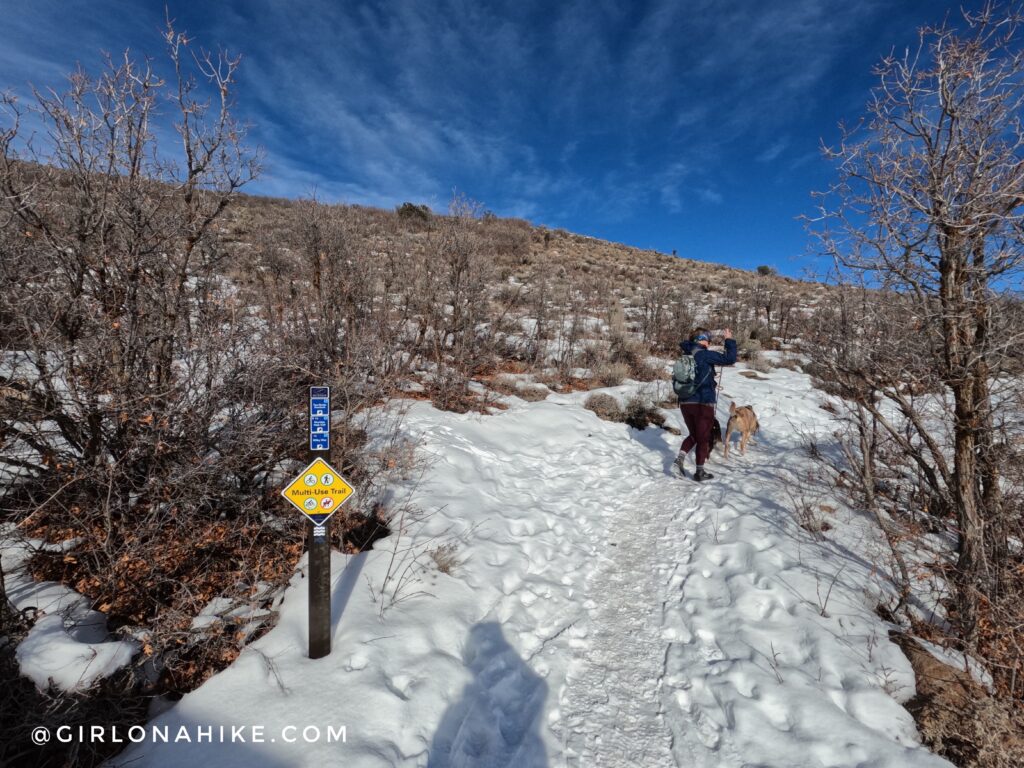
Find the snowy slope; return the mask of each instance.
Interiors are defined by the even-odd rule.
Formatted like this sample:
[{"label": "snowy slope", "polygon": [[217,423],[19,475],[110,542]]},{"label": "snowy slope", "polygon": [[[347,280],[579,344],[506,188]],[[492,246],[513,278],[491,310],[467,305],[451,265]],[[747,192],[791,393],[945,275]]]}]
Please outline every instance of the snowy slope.
[{"label": "snowy slope", "polygon": [[[564,766],[907,767],[949,765],[918,746],[913,721],[898,703],[913,694],[913,673],[872,610],[883,587],[881,546],[868,521],[842,508],[817,487],[797,431],[829,435],[828,418],[806,376],[780,368],[758,382],[727,372],[723,400],[754,404],[763,429],[745,457],[713,458],[714,481],[703,486],[672,474],[678,438],[654,428],[641,432],[603,421],[581,407],[586,392],[530,404],[511,397],[509,410],[487,416],[444,413],[417,402],[407,419],[408,432],[434,461],[420,487],[407,490],[430,515],[407,537],[355,558],[334,554],[333,653],[315,662],[306,658],[306,589],[302,562],[282,603],[279,626],[248,648],[236,663],[152,721],[158,726],[261,725],[264,743],[137,743],[113,762],[117,765],[180,766],[193,760],[219,766],[417,766],[473,768]],[[380,593],[396,543],[400,563],[454,538],[462,539],[451,575],[430,567],[402,588],[393,606],[395,580]],[[821,542],[797,525],[792,508],[798,496],[830,505],[824,513],[833,527]],[[327,727],[346,726],[346,743],[327,743]],[[320,728],[321,738],[305,744],[299,735],[308,724]],[[622,397],[636,385],[605,390]]]}]

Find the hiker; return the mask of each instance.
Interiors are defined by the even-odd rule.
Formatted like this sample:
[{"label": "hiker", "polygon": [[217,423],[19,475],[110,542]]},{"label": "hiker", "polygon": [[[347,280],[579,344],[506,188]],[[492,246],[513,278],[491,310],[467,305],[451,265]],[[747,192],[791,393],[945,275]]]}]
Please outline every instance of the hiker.
[{"label": "hiker", "polygon": [[[705,328],[696,328],[688,339],[679,344],[683,355],[692,357],[693,365],[676,365],[674,372],[674,388],[678,396],[681,412],[689,434],[683,442],[675,463],[685,477],[685,457],[696,445],[696,467],[693,479],[700,482],[714,477],[703,468],[711,450],[711,442],[717,396],[715,375],[713,366],[733,365],[737,359],[737,345],[730,329],[724,331],[725,354],[708,349],[711,335]],[[679,369],[685,370],[685,379],[692,377],[692,381],[679,381]],[[683,363],[690,363],[684,359]]]}]

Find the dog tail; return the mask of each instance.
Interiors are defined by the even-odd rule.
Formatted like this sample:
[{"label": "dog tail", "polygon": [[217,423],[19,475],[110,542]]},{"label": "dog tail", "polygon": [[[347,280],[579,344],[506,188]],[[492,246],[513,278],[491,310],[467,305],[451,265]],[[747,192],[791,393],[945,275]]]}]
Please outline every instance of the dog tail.
[{"label": "dog tail", "polygon": [[730,417],[734,415],[736,411],[736,406],[734,401],[730,403],[730,407],[729,411]]}]

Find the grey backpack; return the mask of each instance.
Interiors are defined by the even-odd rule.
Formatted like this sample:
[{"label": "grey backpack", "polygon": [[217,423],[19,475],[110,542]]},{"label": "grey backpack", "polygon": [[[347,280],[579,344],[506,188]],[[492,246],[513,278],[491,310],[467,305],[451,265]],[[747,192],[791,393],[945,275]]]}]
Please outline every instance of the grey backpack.
[{"label": "grey backpack", "polygon": [[672,383],[675,394],[682,399],[687,399],[693,396],[697,388],[695,358],[689,354],[683,354],[674,364],[672,372]]}]

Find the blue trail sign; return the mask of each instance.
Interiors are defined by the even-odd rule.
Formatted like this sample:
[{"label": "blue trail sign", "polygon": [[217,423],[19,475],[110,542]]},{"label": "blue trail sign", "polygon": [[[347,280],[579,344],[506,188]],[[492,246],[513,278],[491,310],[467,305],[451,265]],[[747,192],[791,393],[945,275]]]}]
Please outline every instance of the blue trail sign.
[{"label": "blue trail sign", "polygon": [[310,387],[309,410],[310,417],[309,432],[309,450],[314,451],[327,451],[330,447],[330,387]]}]

